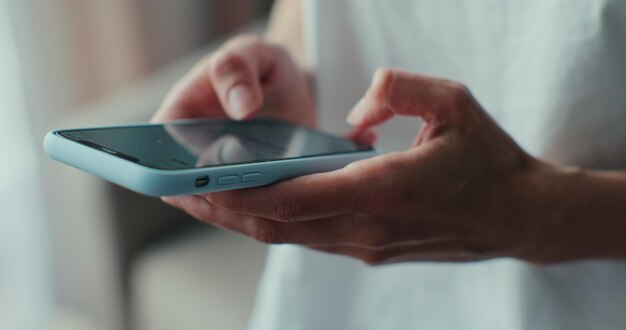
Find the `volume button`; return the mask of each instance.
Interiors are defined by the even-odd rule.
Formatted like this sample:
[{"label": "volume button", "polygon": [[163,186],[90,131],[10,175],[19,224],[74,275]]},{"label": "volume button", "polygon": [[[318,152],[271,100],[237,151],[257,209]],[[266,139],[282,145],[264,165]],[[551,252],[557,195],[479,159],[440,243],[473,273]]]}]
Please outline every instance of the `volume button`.
[{"label": "volume button", "polygon": [[261,178],[261,173],[257,172],[253,173],[249,173],[242,175],[241,181],[244,182],[250,182],[259,181]]},{"label": "volume button", "polygon": [[218,178],[218,182],[217,180],[218,185],[230,185],[236,183],[238,180],[238,176],[236,175],[226,175],[228,176],[223,176]]}]

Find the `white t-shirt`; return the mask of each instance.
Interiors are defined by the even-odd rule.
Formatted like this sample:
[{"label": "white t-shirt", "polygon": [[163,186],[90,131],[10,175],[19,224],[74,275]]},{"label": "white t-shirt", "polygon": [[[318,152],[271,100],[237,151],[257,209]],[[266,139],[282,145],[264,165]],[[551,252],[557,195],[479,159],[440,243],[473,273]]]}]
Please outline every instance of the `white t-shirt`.
[{"label": "white t-shirt", "polygon": [[[322,127],[339,132],[346,130],[345,116],[365,91],[376,68],[386,66],[457,80],[466,84],[496,121],[530,154],[555,163],[580,165],[593,168],[626,168],[626,1],[614,0],[436,0],[312,0],[307,2],[305,18],[308,43],[316,67]],[[570,329],[626,329],[626,262],[610,261],[575,262],[546,267],[537,267],[514,260],[504,259],[465,264],[411,263],[372,268],[350,258],[320,253],[295,246],[272,247],[260,288],[250,326],[253,330],[342,329]],[[417,121],[403,119],[384,125],[381,145],[389,151],[409,146],[417,132]]]}]

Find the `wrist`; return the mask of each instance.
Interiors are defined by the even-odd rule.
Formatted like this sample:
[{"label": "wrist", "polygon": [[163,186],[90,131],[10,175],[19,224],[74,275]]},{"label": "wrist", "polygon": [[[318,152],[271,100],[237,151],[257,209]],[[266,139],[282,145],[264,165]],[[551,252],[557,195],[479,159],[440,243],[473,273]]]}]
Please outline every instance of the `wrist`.
[{"label": "wrist", "polygon": [[623,174],[606,172],[597,172],[580,168],[555,166],[538,161],[536,168],[532,171],[530,188],[534,202],[537,206],[536,219],[529,219],[538,224],[528,254],[522,259],[541,264],[551,264],[561,262],[586,259],[594,259],[625,258],[626,228],[625,224],[626,208],[623,199],[626,194],[626,180]]},{"label": "wrist", "polygon": [[576,242],[579,235],[575,233],[576,228],[570,221],[571,205],[570,194],[583,174],[583,170],[573,167],[560,167],[537,160],[529,177],[529,194],[531,195],[532,205],[535,205],[534,219],[528,219],[528,222],[536,224],[530,244],[529,252],[525,259],[538,264],[551,264],[573,259],[578,252],[574,251],[579,246]]},{"label": "wrist", "polygon": [[563,257],[562,246],[564,237],[568,237],[563,232],[565,226],[563,219],[567,218],[562,205],[562,180],[574,174],[578,170],[571,168],[561,168],[544,162],[537,159],[531,158],[522,172],[521,179],[518,185],[520,202],[515,208],[520,227],[520,246],[512,257],[537,264],[548,264],[559,262]]}]

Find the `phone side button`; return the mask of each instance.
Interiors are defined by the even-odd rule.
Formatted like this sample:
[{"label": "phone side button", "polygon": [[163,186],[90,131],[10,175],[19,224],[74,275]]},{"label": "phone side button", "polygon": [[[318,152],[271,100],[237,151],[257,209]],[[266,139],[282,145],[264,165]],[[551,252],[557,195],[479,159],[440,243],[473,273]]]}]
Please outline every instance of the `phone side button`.
[{"label": "phone side button", "polygon": [[244,182],[250,182],[259,181],[261,178],[261,173],[256,172],[254,173],[249,173],[242,175],[241,181]]},{"label": "phone side button", "polygon": [[236,175],[229,175],[227,176],[223,176],[218,178],[218,182],[217,180],[218,185],[230,185],[236,183],[238,180],[238,176]]}]

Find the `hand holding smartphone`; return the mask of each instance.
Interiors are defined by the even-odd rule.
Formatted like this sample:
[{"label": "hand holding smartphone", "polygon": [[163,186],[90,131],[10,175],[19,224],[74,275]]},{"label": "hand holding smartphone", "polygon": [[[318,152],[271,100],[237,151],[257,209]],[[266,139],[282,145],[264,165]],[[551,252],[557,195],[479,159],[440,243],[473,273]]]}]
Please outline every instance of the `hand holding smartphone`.
[{"label": "hand holding smartphone", "polygon": [[[77,129],[52,131],[45,138],[45,148],[50,157],[141,193],[154,196],[185,195],[261,186],[302,175],[338,169],[354,161],[377,154],[371,147],[288,123],[297,123],[304,126],[313,126],[315,119],[314,102],[306,73],[296,65],[285,49],[256,37],[243,36],[234,38],[191,70],[171,91],[152,121],[167,123]],[[242,121],[222,119],[171,121],[183,118],[203,118],[207,117],[234,118]],[[275,118],[283,121],[264,119],[244,120],[261,116]]]},{"label": "hand holding smartphone", "polygon": [[52,158],[143,194],[155,196],[184,195],[256,187],[299,176],[338,169],[354,161],[371,157],[377,154],[373,148],[339,137],[280,121],[267,119],[258,119],[247,121],[220,120],[188,120],[169,123],[103,127],[52,131],[46,136],[44,144],[46,151]]}]

